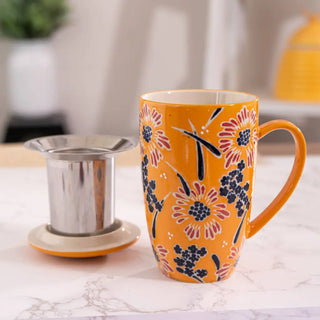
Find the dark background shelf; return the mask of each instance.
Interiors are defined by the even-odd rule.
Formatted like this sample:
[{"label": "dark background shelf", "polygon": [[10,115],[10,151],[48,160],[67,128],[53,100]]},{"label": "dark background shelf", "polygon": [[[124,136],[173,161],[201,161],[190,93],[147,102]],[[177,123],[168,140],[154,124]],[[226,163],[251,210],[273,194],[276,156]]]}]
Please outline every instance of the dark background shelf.
[{"label": "dark background shelf", "polygon": [[30,139],[36,138],[42,136],[64,134],[68,133],[66,122],[64,114],[60,113],[57,113],[52,115],[44,117],[38,118],[26,118],[18,116],[12,116],[9,120],[7,126],[4,142],[8,143],[19,142],[24,142]]}]

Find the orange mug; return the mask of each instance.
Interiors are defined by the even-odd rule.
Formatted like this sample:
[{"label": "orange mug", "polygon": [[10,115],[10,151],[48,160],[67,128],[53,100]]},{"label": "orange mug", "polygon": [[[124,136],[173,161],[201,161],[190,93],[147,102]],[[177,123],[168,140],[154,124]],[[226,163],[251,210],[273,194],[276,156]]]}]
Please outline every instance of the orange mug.
[{"label": "orange mug", "polygon": [[[177,280],[189,282],[206,282],[219,281],[229,277],[237,264],[244,239],[249,238],[257,232],[274,216],[287,200],[297,185],[303,170],[306,154],[306,144],[302,133],[296,126],[286,120],[275,120],[258,126],[258,97],[247,93],[219,90],[172,90],[147,93],[140,96],[140,106],[139,121],[143,187],[145,202],[146,218],[153,251],[159,267],[163,274]],[[272,131],[282,129],[289,131],[294,137],[296,148],[294,165],[286,183],[278,195],[258,217],[250,222],[250,216],[258,140]]]}]

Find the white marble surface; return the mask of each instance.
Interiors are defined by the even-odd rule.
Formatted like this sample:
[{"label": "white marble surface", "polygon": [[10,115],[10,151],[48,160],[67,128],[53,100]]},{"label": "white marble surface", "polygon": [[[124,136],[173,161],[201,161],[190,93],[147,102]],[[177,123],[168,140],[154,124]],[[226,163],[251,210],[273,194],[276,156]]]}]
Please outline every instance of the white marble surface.
[{"label": "white marble surface", "polygon": [[160,313],[154,314],[150,318],[150,314],[129,315],[98,317],[71,318],[73,320],[138,320],[193,320],[197,319],[206,320],[301,320],[305,319],[312,320],[319,320],[320,316],[320,308],[316,307],[305,308],[297,308],[265,309],[244,310],[224,311],[191,312],[185,313],[187,312]]},{"label": "white marble surface", "polygon": [[[117,217],[136,223],[142,229],[142,238],[132,247],[105,257],[79,260],[54,257],[40,253],[28,246],[26,239],[29,230],[40,224],[48,222],[49,212],[45,168],[0,168],[0,319],[20,319],[76,317],[94,317],[110,315],[114,316],[166,312],[181,314],[186,311],[201,312],[218,312],[220,316],[238,314],[237,320],[247,313],[251,316],[245,319],[274,319],[266,314],[284,308],[296,316],[289,319],[320,319],[319,307],[320,302],[320,157],[308,157],[304,174],[300,184],[289,201],[276,217],[261,231],[254,237],[246,241],[237,270],[230,279],[218,283],[204,284],[181,283],[168,279],[158,271],[147,237],[139,168],[135,167],[123,167],[117,169],[117,196],[116,201]],[[266,157],[259,161],[253,212],[260,212],[279,190],[290,169],[291,158]]]}]

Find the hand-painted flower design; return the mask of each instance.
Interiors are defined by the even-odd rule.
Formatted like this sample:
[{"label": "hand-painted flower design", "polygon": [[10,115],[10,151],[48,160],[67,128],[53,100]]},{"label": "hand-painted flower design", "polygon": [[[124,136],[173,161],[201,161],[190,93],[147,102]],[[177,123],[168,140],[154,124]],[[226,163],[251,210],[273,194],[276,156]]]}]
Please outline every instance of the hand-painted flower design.
[{"label": "hand-painted flower design", "polygon": [[219,259],[218,255],[214,254],[211,255],[211,258],[215,265],[216,269],[216,273],[215,273],[217,282],[218,281],[223,280],[230,275],[230,274],[238,262],[240,257],[239,255],[240,251],[240,247],[234,246],[233,245],[230,249],[230,253],[228,257],[228,259],[233,260],[233,262],[226,262],[221,265],[220,259]]},{"label": "hand-painted flower design", "polygon": [[228,257],[228,259],[234,260],[234,262],[233,267],[236,267],[240,258],[240,247],[236,246],[232,246],[230,249],[230,253]]},{"label": "hand-painted flower design", "polygon": [[216,276],[216,280],[219,281],[224,279],[229,275],[232,270],[233,264],[231,263],[224,263],[221,265],[219,257],[215,254],[212,254],[211,257],[216,267],[216,271],[217,270],[215,274]]},{"label": "hand-painted flower design", "polygon": [[204,247],[199,248],[195,245],[188,246],[185,250],[177,243],[174,247],[174,252],[179,255],[173,259],[177,266],[176,269],[179,272],[199,282],[203,282],[203,278],[207,276],[208,272],[206,269],[196,269],[196,263],[203,257],[207,255],[207,249]]},{"label": "hand-painted flower design", "polygon": [[230,249],[230,253],[228,257],[228,259],[237,259],[239,255],[239,251],[240,251],[239,247],[233,246]]},{"label": "hand-painted flower design", "polygon": [[244,176],[243,171],[245,168],[245,163],[243,159],[237,164],[237,168],[228,172],[228,174],[223,176],[220,180],[221,184],[219,191],[220,196],[227,198],[228,204],[235,203],[235,207],[237,210],[237,216],[242,217],[245,212],[249,209],[250,205],[250,199],[248,195],[250,184],[248,181],[245,184],[243,181]]},{"label": "hand-painted flower design", "polygon": [[169,273],[174,271],[170,265],[166,257],[169,252],[169,250],[165,249],[162,245],[158,245],[157,244],[156,249],[152,246],[153,252],[156,259],[159,264],[161,272],[162,271],[167,277],[169,274]]},{"label": "hand-painted flower design", "polygon": [[147,104],[144,104],[139,114],[139,125],[141,138],[140,141],[141,152],[143,153],[148,152],[150,155],[150,162],[153,167],[158,167],[158,162],[164,157],[159,149],[165,149],[169,150],[171,149],[168,137],[165,135],[164,131],[158,128],[162,123],[162,114],[160,113],[154,108],[150,111],[150,110]]},{"label": "hand-painted flower design", "polygon": [[241,158],[245,156],[248,167],[252,167],[254,159],[255,148],[258,139],[257,134],[257,130],[256,126],[257,122],[257,118],[255,110],[251,110],[250,113],[245,105],[237,115],[236,119],[230,117],[229,121],[225,121],[220,124],[223,130],[219,132],[218,136],[222,139],[219,140],[219,148],[224,155],[225,159],[225,168],[228,168],[232,164],[238,163]]},{"label": "hand-painted flower design", "polygon": [[148,168],[149,160],[147,155],[145,154],[142,161],[141,165],[143,188],[144,194],[145,192],[146,207],[151,214],[153,214],[153,219],[152,223],[151,232],[154,239],[156,236],[156,226],[158,214],[162,211],[164,203],[166,199],[169,195],[170,193],[167,195],[161,200],[159,200],[157,195],[156,194],[156,180],[152,179],[153,180],[148,180],[148,172],[149,174]]},{"label": "hand-painted flower design", "polygon": [[228,276],[231,271],[233,266],[232,263],[224,263],[219,270],[216,271],[217,281],[223,280]]},{"label": "hand-painted flower design", "polygon": [[201,185],[197,180],[193,184],[193,189],[190,189],[189,196],[183,188],[179,187],[178,192],[174,192],[173,195],[176,199],[176,204],[171,207],[173,211],[172,216],[176,221],[177,224],[184,224],[184,231],[189,240],[195,239],[199,239],[202,233],[203,233],[205,239],[215,239],[216,235],[221,233],[222,227],[216,219],[223,220],[230,215],[226,205],[222,203],[216,203],[218,199],[218,192],[212,187],[207,193],[205,185]]}]

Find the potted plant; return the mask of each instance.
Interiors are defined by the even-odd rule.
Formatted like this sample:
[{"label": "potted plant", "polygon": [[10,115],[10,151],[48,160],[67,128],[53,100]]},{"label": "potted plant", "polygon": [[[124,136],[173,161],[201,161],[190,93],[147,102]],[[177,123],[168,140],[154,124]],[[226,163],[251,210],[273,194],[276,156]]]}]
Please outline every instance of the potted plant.
[{"label": "potted plant", "polygon": [[51,44],[51,35],[60,27],[65,23],[68,10],[65,0],[0,0],[0,32],[3,36],[12,40],[12,45],[11,52],[8,59],[7,71],[8,81],[8,95],[10,107],[14,114],[26,117],[37,117],[46,116],[55,112],[57,105],[57,98],[55,61]]}]

